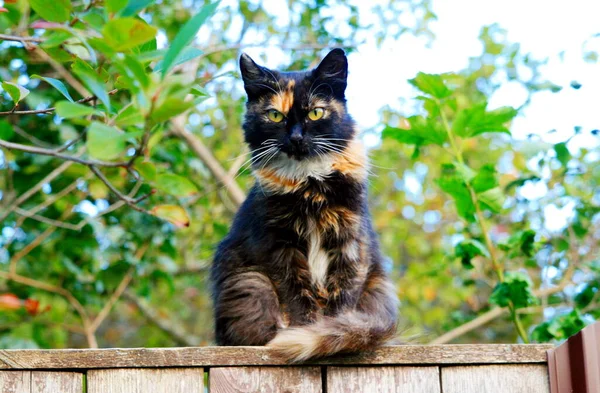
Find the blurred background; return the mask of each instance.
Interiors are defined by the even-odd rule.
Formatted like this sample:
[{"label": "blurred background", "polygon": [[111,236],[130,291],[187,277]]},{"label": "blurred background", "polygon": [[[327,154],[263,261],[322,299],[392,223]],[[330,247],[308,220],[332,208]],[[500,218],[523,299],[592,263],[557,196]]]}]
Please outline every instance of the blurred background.
[{"label": "blurred background", "polygon": [[[180,205],[190,218],[189,227],[179,227],[127,205],[87,166],[0,145],[0,348],[121,347],[207,345],[213,343],[212,320],[207,273],[215,245],[225,235],[241,199],[253,182],[240,129],[246,101],[236,62],[242,50],[267,67],[294,70],[313,67],[333,47],[343,47],[349,55],[348,108],[360,127],[373,164],[370,185],[371,212],[400,297],[401,333],[418,343],[560,341],[600,317],[600,158],[599,77],[600,26],[595,2],[378,0],[221,1],[190,44],[202,52],[174,70],[202,86],[204,98],[151,137],[144,158],[161,170],[187,178],[196,190],[189,195],[171,195],[164,189],[138,202],[146,210],[163,203]],[[75,99],[83,98],[77,79],[96,94],[77,72],[72,84],[69,75],[74,58],[84,59],[104,79],[106,92],[119,85],[105,48],[93,39],[107,35],[106,22],[126,12],[112,1],[73,1],[71,12],[62,20],[38,14],[35,2],[0,0],[0,79],[26,88],[29,92],[17,109],[41,111],[64,99],[61,91],[33,75],[62,79]],[[459,199],[441,184],[446,166],[457,159],[443,144],[407,143],[397,133],[415,126],[409,118],[417,114],[442,121],[444,111],[454,125],[456,108],[475,108],[483,102],[491,112],[510,106],[518,111],[500,131],[459,140],[461,157],[473,168],[493,168],[503,197],[498,209],[484,209],[475,221],[459,213],[451,197]],[[11,114],[16,102],[5,85],[0,97],[0,141],[81,154],[75,148],[84,141],[89,121],[51,113]],[[164,1],[127,2],[149,26],[156,27],[155,50],[169,49],[185,22],[206,7],[205,1]],[[418,73],[441,74],[453,93],[449,108],[432,111],[413,82]],[[124,168],[106,168],[103,175],[117,187],[128,188],[133,179]],[[110,99],[123,109],[135,95],[119,90]],[[519,280],[498,280],[493,264],[518,275]],[[516,319],[526,333],[519,336]],[[497,300],[503,290],[507,301]]]}]

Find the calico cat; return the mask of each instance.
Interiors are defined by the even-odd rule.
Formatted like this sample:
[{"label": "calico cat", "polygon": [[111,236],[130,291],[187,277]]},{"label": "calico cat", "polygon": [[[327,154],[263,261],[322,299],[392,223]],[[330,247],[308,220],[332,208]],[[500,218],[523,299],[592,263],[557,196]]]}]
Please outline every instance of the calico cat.
[{"label": "calico cat", "polygon": [[252,152],[252,166],[256,182],[235,218],[230,232],[218,247],[211,270],[216,327],[216,340],[219,345],[268,345],[293,362],[344,352],[370,351],[395,335],[398,303],[395,290],[384,269],[377,239],[373,230],[367,204],[367,185],[368,163],[364,148],[357,136],[356,126],[346,109],[347,59],[343,50],[334,48],[316,69],[303,72],[280,72],[257,65],[246,53],[241,56],[240,66],[248,102],[243,128],[246,141]]}]

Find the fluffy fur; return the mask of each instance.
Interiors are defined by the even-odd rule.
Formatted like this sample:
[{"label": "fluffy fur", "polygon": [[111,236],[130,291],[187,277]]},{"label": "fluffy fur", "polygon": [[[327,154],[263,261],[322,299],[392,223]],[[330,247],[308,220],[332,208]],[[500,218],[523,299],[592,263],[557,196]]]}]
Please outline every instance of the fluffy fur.
[{"label": "fluffy fur", "polygon": [[[244,125],[245,139],[252,152],[252,167],[257,180],[235,218],[231,230],[218,248],[211,271],[216,327],[216,340],[219,345],[268,345],[293,362],[339,353],[371,350],[395,335],[397,316],[397,300],[394,288],[384,270],[376,236],[373,230],[367,204],[367,184],[368,162],[362,143],[357,139],[355,123],[347,112],[345,97],[347,73],[347,61],[343,50],[335,49],[326,56],[316,69],[303,72],[281,72],[261,67],[244,53],[239,61],[248,101]],[[323,109],[322,117],[311,121],[308,114],[316,108]],[[274,110],[283,116],[279,122],[273,121],[268,113]]]}]

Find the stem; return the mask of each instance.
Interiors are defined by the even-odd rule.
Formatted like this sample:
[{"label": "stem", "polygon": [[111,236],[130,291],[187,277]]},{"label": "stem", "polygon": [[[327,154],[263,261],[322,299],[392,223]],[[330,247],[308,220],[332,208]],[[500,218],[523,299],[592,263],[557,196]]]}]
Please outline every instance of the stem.
[{"label": "stem", "polygon": [[[499,263],[496,255],[496,251],[489,235],[484,215],[480,207],[476,192],[469,182],[464,182],[467,188],[472,202],[475,207],[477,220],[479,225],[487,248],[490,254],[490,259],[492,263],[492,267],[501,283],[505,280],[502,267]],[[446,131],[455,157],[460,164],[464,166],[464,160],[462,152],[459,148],[451,129],[447,118],[439,100],[436,101],[440,113],[443,125]],[[529,343],[527,335],[514,305],[511,300],[508,306],[512,320],[520,337],[525,343]]]}]

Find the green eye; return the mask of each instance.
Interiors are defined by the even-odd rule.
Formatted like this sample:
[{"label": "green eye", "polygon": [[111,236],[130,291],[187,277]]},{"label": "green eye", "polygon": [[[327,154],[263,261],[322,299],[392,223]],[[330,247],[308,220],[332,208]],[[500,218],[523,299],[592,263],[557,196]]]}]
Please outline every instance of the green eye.
[{"label": "green eye", "polygon": [[269,120],[274,121],[272,122],[278,123],[282,121],[284,116],[283,115],[282,113],[276,110],[272,109],[268,111],[268,116]]},{"label": "green eye", "polygon": [[313,121],[315,121],[320,119],[323,117],[324,113],[325,112],[323,108],[313,108],[308,114],[308,118]]}]

